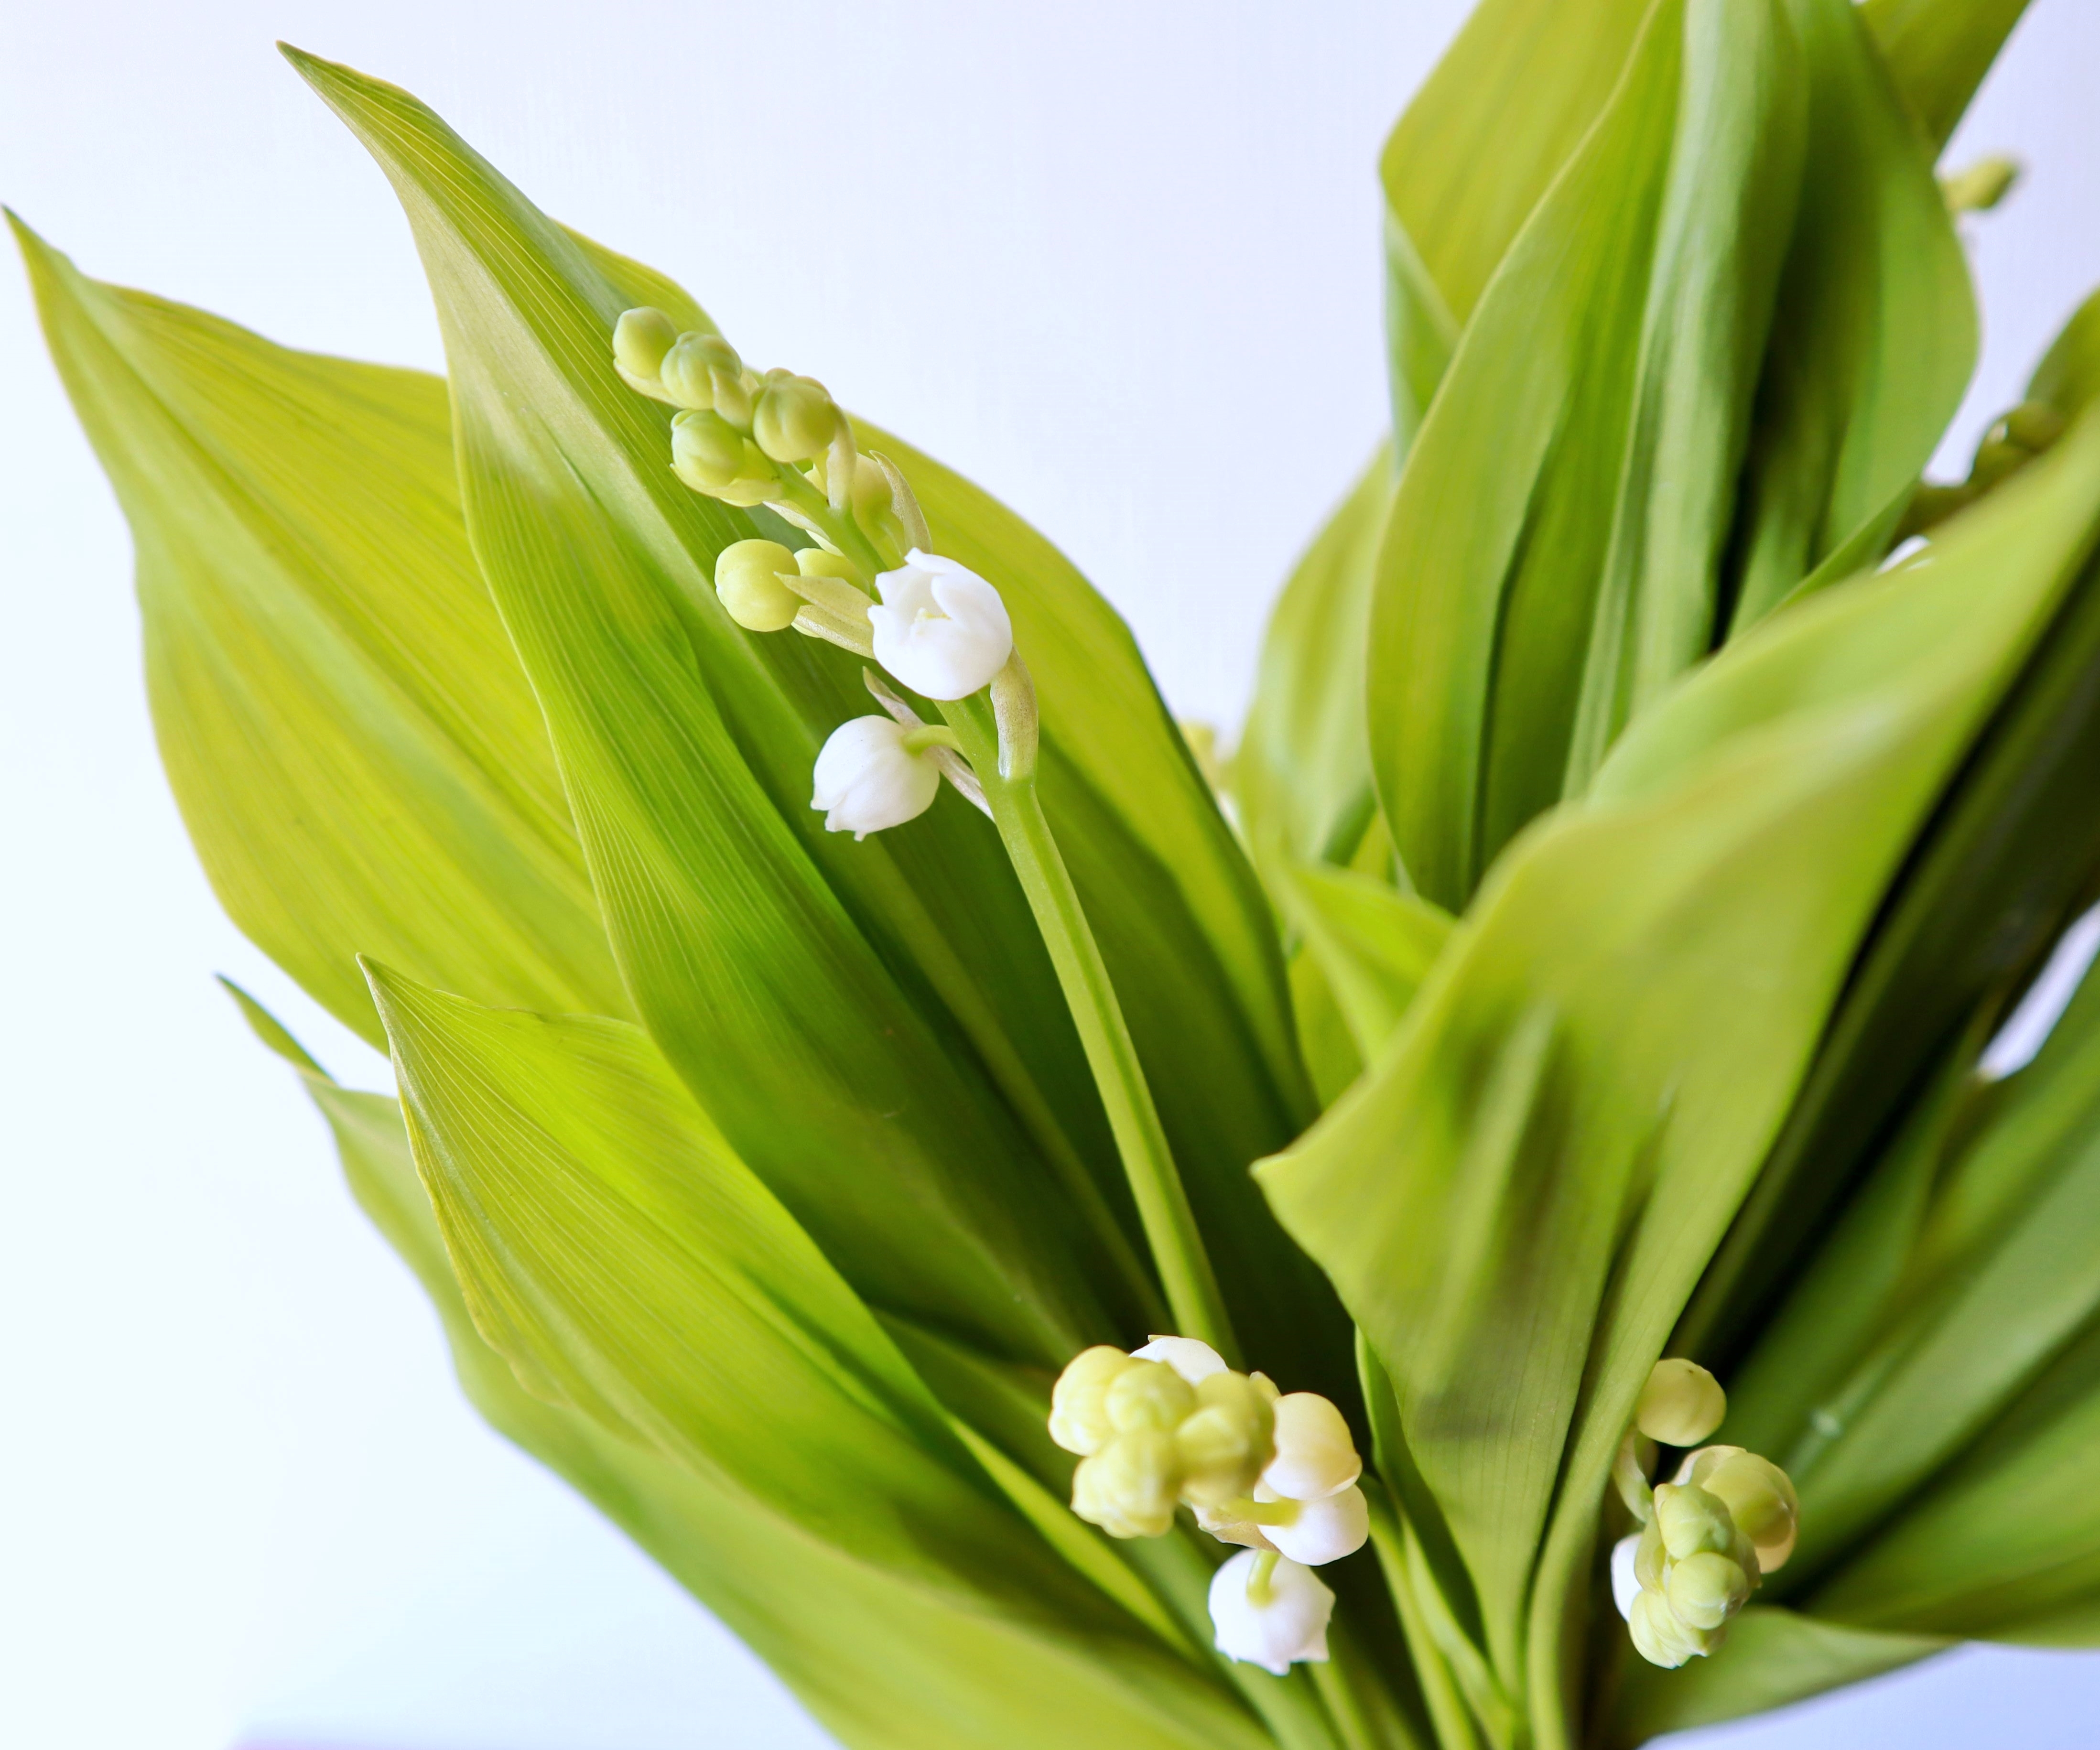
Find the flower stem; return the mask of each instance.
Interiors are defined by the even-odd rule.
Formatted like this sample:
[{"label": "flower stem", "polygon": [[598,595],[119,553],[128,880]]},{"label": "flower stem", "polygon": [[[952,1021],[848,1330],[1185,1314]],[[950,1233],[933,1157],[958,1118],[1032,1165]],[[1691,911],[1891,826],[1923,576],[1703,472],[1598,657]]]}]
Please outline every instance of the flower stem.
[{"label": "flower stem", "polygon": [[1237,1348],[1222,1297],[1107,968],[1036,792],[1032,747],[1011,772],[1001,771],[1000,742],[986,703],[980,698],[944,708],[982,782],[990,810],[1044,940],[1105,1109],[1148,1242],[1180,1335],[1198,1338],[1233,1361]]}]

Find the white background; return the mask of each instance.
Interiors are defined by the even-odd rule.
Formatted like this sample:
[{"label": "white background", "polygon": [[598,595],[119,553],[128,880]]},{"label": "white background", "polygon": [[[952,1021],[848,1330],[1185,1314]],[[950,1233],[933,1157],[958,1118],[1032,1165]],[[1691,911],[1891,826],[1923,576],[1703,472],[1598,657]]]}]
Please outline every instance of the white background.
[{"label": "white background", "polygon": [[[0,2],[0,194],[89,271],[206,306],[289,343],[438,368],[439,342],[406,231],[382,178],[270,48],[278,35],[404,84],[432,103],[550,212],[683,278],[757,364],[791,364],[996,490],[1062,541],[1132,619],[1177,710],[1230,724],[1245,702],[1260,619],[1280,575],[1381,429],[1375,149],[1460,14],[1452,0],[1284,7],[1088,0],[1051,7],[704,3],[78,3]],[[455,1394],[426,1307],[339,1188],[324,1133],[285,1072],[248,1039],[208,974],[247,981],[349,1079],[382,1086],[385,1065],[324,1021],[218,916],[158,777],[142,702],[126,531],[42,355],[20,276],[0,267],[1,917],[9,920],[0,1033],[8,1120],[0,1248],[0,1743],[24,1750],[200,1750],[293,1743],[404,1750],[647,1750],[822,1742],[766,1673],[560,1487],[478,1426]],[[2039,346],[2100,273],[2100,18],[2087,0],[2039,0],[1952,156],[2011,148],[2033,166],[2013,205],[1974,227],[1991,335],[1965,434],[2012,399]],[[1740,1746],[2090,1744],[2100,1710],[2100,1658],[1976,1651],[1711,1741]]]}]

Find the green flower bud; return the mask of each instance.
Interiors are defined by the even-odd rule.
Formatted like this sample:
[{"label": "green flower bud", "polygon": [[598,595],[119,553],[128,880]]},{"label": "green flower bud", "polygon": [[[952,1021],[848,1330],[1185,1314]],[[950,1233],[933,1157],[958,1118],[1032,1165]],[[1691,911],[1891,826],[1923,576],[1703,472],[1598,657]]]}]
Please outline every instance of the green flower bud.
[{"label": "green flower bud", "polygon": [[1652,1517],[1641,1532],[1635,1554],[1635,1572],[1640,1586],[1646,1590],[1660,1590],[1665,1586],[1667,1558],[1659,1525]]},{"label": "green flower bud", "polygon": [[1683,1622],[1672,1610],[1664,1593],[1643,1589],[1634,1600],[1628,1624],[1635,1647],[1649,1663],[1668,1669],[1680,1667],[1693,1657],[1705,1655],[1719,1644],[1720,1631],[1703,1631]]},{"label": "green flower bud", "polygon": [[1729,1557],[1709,1551],[1697,1554],[1671,1565],[1665,1590],[1671,1611],[1685,1624],[1696,1629],[1711,1630],[1721,1628],[1748,1598],[1754,1583],[1743,1567]]},{"label": "green flower bud", "polygon": [[1109,1424],[1119,1434],[1148,1429],[1170,1433],[1196,1408],[1196,1392],[1174,1369],[1160,1362],[1134,1360],[1110,1384],[1104,1401]]},{"label": "green flower bud", "polygon": [[1949,210],[1955,214],[1987,211],[1997,205],[2018,179],[2022,167],[2017,159],[1995,154],[1964,169],[1940,177],[1942,192]]},{"label": "green flower bud", "polygon": [[629,386],[652,394],[660,387],[660,367],[677,340],[677,330],[672,319],[662,311],[642,306],[624,312],[619,318],[613,335],[613,350],[616,368]]},{"label": "green flower bud", "polygon": [[861,576],[856,566],[842,555],[819,548],[808,548],[798,551],[795,556],[796,566],[802,576],[832,578],[858,582]]},{"label": "green flower bud", "polygon": [[775,632],[792,626],[804,602],[779,580],[778,573],[795,571],[794,561],[785,547],[770,540],[754,539],[737,542],[722,550],[716,562],[714,582],[723,607],[739,626],[757,632]]},{"label": "green flower bud", "polygon": [[1642,1434],[1663,1444],[1678,1447],[1694,1446],[1710,1435],[1723,1421],[1726,1410],[1726,1395],[1711,1373],[1688,1360],[1670,1359],[1657,1362],[1639,1400],[1635,1422]]},{"label": "green flower bud", "polygon": [[687,411],[675,417],[672,425],[673,467],[682,481],[698,490],[709,493],[732,483],[745,469],[745,439],[717,413]]},{"label": "green flower bud", "polygon": [[1699,1486],[1663,1484],[1655,1489],[1655,1521],[1669,1556],[1679,1563],[1704,1551],[1727,1554],[1734,1549],[1737,1532],[1724,1503]]},{"label": "green flower bud", "polygon": [[808,460],[819,455],[829,446],[839,427],[839,412],[827,390],[814,379],[774,370],[763,379],[752,412],[752,435],[762,451],[775,461],[790,462]]},{"label": "green flower bud", "polygon": [[658,372],[665,390],[675,403],[689,409],[730,411],[718,408],[718,385],[734,389],[741,378],[743,366],[734,349],[719,336],[692,330],[681,335],[662,359]]},{"label": "green flower bud", "polygon": [[[1129,1355],[1110,1346],[1096,1346],[1085,1350],[1066,1366],[1053,1387],[1049,1429],[1052,1438],[1062,1449],[1085,1457],[1098,1452],[1114,1435],[1105,1405],[1105,1395],[1114,1378],[1133,1364]],[[773,544],[739,543],[743,545]]]},{"label": "green flower bud", "polygon": [[1724,1502],[1736,1527],[1760,1549],[1789,1541],[1798,1518],[1798,1497],[1786,1473],[1765,1458],[1737,1448],[1714,1448],[1701,1454],[1693,1467],[1691,1481]]},{"label": "green flower bud", "polygon": [[1244,1375],[1230,1372],[1206,1377],[1193,1388],[1198,1407],[1175,1430],[1183,1467],[1185,1497],[1193,1503],[1214,1505],[1249,1495],[1273,1453],[1273,1417],[1268,1398]]},{"label": "green flower bud", "polygon": [[2001,421],[2007,440],[2038,455],[2053,446],[2067,429],[2063,412],[2045,401],[2025,401],[2005,413]]},{"label": "green flower bud", "polygon": [[1180,1476],[1179,1459],[1172,1435],[1156,1427],[1140,1427],[1120,1434],[1076,1467],[1071,1506],[1078,1515],[1118,1538],[1163,1536],[1172,1526]]}]

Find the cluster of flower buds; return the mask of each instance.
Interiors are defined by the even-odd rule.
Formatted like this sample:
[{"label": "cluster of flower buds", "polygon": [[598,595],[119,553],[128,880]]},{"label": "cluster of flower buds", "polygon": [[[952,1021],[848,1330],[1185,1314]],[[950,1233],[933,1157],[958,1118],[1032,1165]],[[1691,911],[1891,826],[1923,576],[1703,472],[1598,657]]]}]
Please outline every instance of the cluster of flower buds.
[{"label": "cluster of flower buds", "polygon": [[[850,445],[844,418],[821,382],[782,369],[755,374],[721,335],[695,330],[681,333],[662,311],[641,306],[622,314],[613,333],[615,368],[631,388],[679,408],[672,428],[673,470],[693,490],[745,507],[779,497],[782,481],[776,464],[806,464],[841,443]],[[840,461],[850,467],[850,449]]]},{"label": "cluster of flower buds", "polygon": [[1077,1514],[1118,1537],[1159,1536],[1171,1529],[1178,1506],[1188,1506],[1202,1527],[1223,1541],[1248,1546],[1216,1571],[1210,1597],[1219,1651],[1282,1674],[1297,1660],[1323,1660],[1334,1595],[1309,1570],[1355,1552],[1369,1536],[1368,1505],[1357,1483],[1363,1466],[1346,1422],[1330,1400],[1312,1393],[1282,1394],[1264,1374],[1236,1373],[1208,1345],[1183,1337],[1158,1337],[1130,1354],[1105,1346],[1086,1350],[1066,1368],[1054,1389],[1049,1431],[1061,1447],[1079,1456],[1071,1503]]},{"label": "cluster of flower buds", "polygon": [[[1728,1624],[1759,1584],[1791,1555],[1798,1532],[1798,1501],[1790,1481],[1776,1465],[1737,1446],[1697,1446],[1718,1428],[1726,1412],[1726,1396],[1711,1374],[1687,1360],[1658,1362],[1643,1394],[1617,1468],[1621,1489],[1643,1527],[1617,1545],[1611,1561],[1613,1595],[1641,1655],[1657,1665],[1671,1668],[1716,1651],[1725,1638]],[[1653,1454],[1642,1442],[1692,1448],[1670,1481],[1648,1489],[1645,1474]]]},{"label": "cluster of flower buds", "polygon": [[[925,699],[959,702],[1008,677],[1004,703],[995,692],[1004,770],[1009,729],[1034,745],[1033,697],[1015,657],[1012,624],[998,589],[964,565],[933,553],[923,515],[904,476],[884,457],[858,453],[849,423],[820,382],[779,369],[755,374],[719,334],[678,330],[663,311],[640,306],[620,315],[611,338],[615,369],[629,387],[679,409],[672,423],[672,469],[692,489],[743,508],[763,504],[813,537],[800,551],[762,537],[733,542],[717,557],[716,597],[736,624],[758,633],[794,629],[867,657]],[[983,788],[948,728],[929,725],[870,675],[870,685],[889,714],[852,719],[830,736],[814,763],[812,807],[825,813],[827,829],[865,835],[910,822],[930,807],[944,776],[978,808],[987,808]]]}]

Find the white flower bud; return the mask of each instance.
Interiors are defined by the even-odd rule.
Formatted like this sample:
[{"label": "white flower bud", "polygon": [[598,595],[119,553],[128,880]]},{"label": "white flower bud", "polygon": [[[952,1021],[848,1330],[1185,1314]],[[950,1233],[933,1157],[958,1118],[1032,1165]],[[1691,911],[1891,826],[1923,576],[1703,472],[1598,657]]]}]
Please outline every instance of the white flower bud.
[{"label": "white flower bud", "polygon": [[1207,1374],[1193,1391],[1198,1406],[1175,1430],[1185,1466],[1184,1497],[1193,1504],[1222,1504],[1246,1497],[1273,1452],[1273,1415],[1270,1401],[1246,1376],[1228,1370]]},{"label": "white flower bud", "polygon": [[1756,1548],[1760,1572],[1773,1572],[1792,1553],[1798,1528],[1798,1499],[1785,1472],[1764,1458],[1738,1447],[1708,1447],[1692,1455],[1680,1474],[1724,1502],[1736,1527]]},{"label": "white flower bud", "polygon": [[895,677],[929,699],[954,700],[967,697],[987,685],[1006,664],[1014,646],[1011,620],[997,589],[960,563],[913,548],[903,568],[877,575],[876,583],[883,601],[868,608],[876,659]]},{"label": "white flower bud", "polygon": [[1643,1588],[1636,1568],[1637,1556],[1643,1536],[1640,1532],[1626,1535],[1614,1545],[1610,1558],[1610,1576],[1613,1601],[1622,1618],[1630,1620],[1633,1602]]},{"label": "white flower bud", "polygon": [[1132,1358],[1166,1363],[1192,1386],[1200,1385],[1205,1378],[1229,1371],[1226,1362],[1213,1348],[1198,1340],[1176,1336],[1153,1334],[1145,1345],[1131,1352]]},{"label": "white flower bud", "polygon": [[933,760],[905,745],[911,730],[889,717],[871,716],[851,720],[833,732],[819,753],[814,765],[812,808],[827,811],[826,830],[854,831],[856,839],[914,819],[930,807],[940,787],[940,769]]},{"label": "white flower bud", "polygon": [[1208,1594],[1217,1650],[1235,1661],[1255,1664],[1279,1677],[1287,1675],[1292,1663],[1327,1660],[1326,1633],[1335,1596],[1308,1567],[1286,1558],[1276,1560],[1260,1598],[1251,1595],[1249,1583],[1265,1555],[1251,1549],[1229,1558],[1214,1575]]},{"label": "white flower bud", "polygon": [[1357,1481],[1363,1468],[1347,1424],[1332,1402],[1317,1393],[1295,1392],[1280,1396],[1273,1404],[1275,1457],[1263,1473],[1262,1482],[1280,1498],[1310,1501],[1335,1494]]},{"label": "white flower bud", "polygon": [[1635,1421],[1641,1433],[1663,1444],[1678,1447],[1695,1446],[1718,1429],[1726,1413],[1726,1395],[1713,1374],[1695,1363],[1680,1359],[1668,1359],[1657,1362],[1639,1401]]},{"label": "white flower bud", "polygon": [[1352,1484],[1331,1496],[1295,1504],[1296,1514],[1288,1523],[1264,1525],[1268,1542],[1290,1560],[1308,1566],[1321,1566],[1352,1554],[1365,1543],[1370,1532],[1367,1500],[1360,1488]]}]

